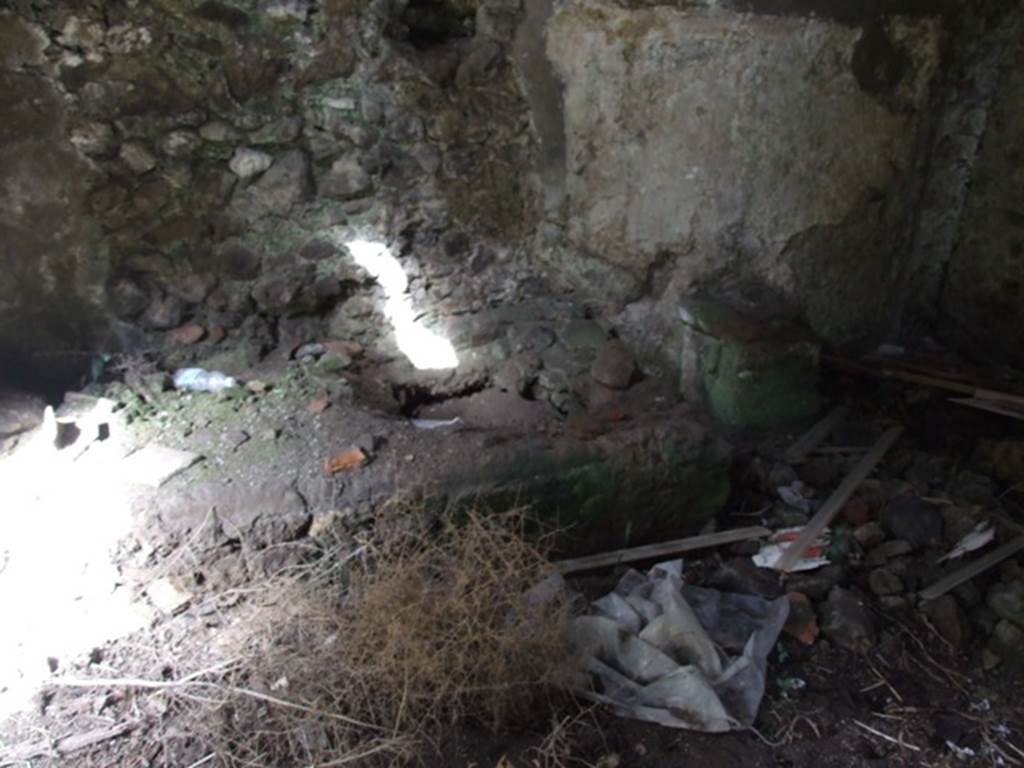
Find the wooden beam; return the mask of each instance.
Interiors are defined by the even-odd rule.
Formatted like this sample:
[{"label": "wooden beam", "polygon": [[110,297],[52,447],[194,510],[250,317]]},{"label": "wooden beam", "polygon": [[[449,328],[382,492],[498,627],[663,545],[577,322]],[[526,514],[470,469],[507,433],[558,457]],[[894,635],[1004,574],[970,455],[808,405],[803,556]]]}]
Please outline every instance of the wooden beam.
[{"label": "wooden beam", "polygon": [[808,454],[815,450],[847,417],[848,409],[846,405],[840,405],[835,408],[799,438],[787,451],[784,458],[787,463],[798,464],[805,460]]},{"label": "wooden beam", "polygon": [[1018,420],[1024,420],[1024,411],[1014,403],[1005,402],[1001,402],[997,400],[989,400],[978,398],[950,398],[950,401],[959,404],[1009,417]]},{"label": "wooden beam", "polygon": [[826,500],[820,509],[803,529],[797,539],[785,549],[774,567],[778,570],[786,572],[792,569],[811,545],[818,538],[860,485],[903,433],[903,427],[897,426],[890,429],[882,435],[872,448],[860,461],[834,492]]},{"label": "wooden beam", "polygon": [[1020,536],[944,577],[919,593],[922,600],[929,601],[940,597],[965,582],[971,579],[1015,554],[1024,548],[1024,536]]},{"label": "wooden beam", "polygon": [[741,528],[701,535],[654,544],[624,549],[573,559],[559,561],[553,564],[564,575],[582,571],[614,566],[624,563],[667,557],[689,551],[719,546],[764,537],[772,534],[769,529],[759,526]]}]

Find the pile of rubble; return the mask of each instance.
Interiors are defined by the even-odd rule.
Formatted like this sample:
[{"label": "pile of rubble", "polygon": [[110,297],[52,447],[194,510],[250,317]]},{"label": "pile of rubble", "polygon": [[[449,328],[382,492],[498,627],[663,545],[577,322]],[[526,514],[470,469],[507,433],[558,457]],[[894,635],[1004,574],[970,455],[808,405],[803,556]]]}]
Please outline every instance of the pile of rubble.
[{"label": "pile of rubble", "polygon": [[[1024,647],[1024,571],[1016,555],[1024,548],[1024,527],[1014,521],[1014,496],[1024,444],[1019,441],[982,441],[968,463],[917,448],[913,427],[905,432],[886,423],[851,417],[844,406],[834,411],[787,451],[761,449],[748,466],[755,493],[743,503],[761,503],[755,514],[734,509],[747,520],[753,515],[774,533],[767,544],[747,542],[733,546],[759,564],[779,569],[778,587],[788,593],[794,608],[790,623],[793,634],[810,643],[822,632],[830,642],[859,653],[875,646],[880,616],[916,613],[958,652],[968,653],[987,671],[1003,664],[1016,665]],[[811,534],[798,557],[786,551],[798,545],[802,531]]]}]

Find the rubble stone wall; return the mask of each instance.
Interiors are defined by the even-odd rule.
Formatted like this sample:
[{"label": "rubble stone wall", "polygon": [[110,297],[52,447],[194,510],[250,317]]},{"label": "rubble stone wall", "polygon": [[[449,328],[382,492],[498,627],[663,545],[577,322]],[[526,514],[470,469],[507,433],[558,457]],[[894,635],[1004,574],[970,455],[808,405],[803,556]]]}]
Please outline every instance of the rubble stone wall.
[{"label": "rubble stone wall", "polygon": [[343,243],[358,237],[388,242],[407,275],[413,302],[431,326],[493,304],[517,301],[532,285],[521,243],[533,220],[529,117],[505,53],[518,8],[503,0],[482,4],[394,7],[378,0],[247,0],[243,2],[157,0],[125,3],[15,3],[15,10],[0,13],[0,90],[5,118],[0,135],[0,351],[8,368],[73,366],[97,351],[148,350],[168,343],[168,333],[185,325],[201,326],[210,340],[224,338],[250,363],[275,347],[331,336],[373,347],[393,348],[379,287],[351,260]]},{"label": "rubble stone wall", "polygon": [[[696,291],[739,295],[756,305],[774,304],[832,342],[876,333],[896,307],[928,153],[949,24],[943,1],[905,0],[886,6],[813,0],[646,3],[528,0],[158,0],[150,2],[14,2],[0,18],[0,374],[83,375],[97,352],[160,349],[203,336],[192,357],[230,352],[239,367],[316,338],[346,339],[387,356],[395,351],[380,287],[349,257],[343,243],[359,237],[387,241],[408,276],[412,303],[427,325],[480,349],[493,340],[472,321],[495,307],[564,294],[637,346],[646,365],[673,367],[678,298]],[[946,298],[950,308],[974,301],[960,290],[953,274]],[[993,174],[1013,157],[1004,153],[987,159]]]}]

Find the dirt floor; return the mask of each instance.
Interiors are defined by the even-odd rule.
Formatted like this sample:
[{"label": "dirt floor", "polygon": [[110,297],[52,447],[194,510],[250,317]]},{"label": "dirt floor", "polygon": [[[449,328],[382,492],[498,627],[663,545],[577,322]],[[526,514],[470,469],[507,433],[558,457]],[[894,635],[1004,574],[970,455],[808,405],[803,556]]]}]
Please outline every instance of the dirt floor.
[{"label": "dirt floor", "polygon": [[[847,403],[851,414],[815,452],[797,464],[782,459],[798,431],[768,435],[728,435],[736,449],[732,496],[715,523],[720,530],[761,523],[772,529],[803,525],[887,426],[900,422],[906,434],[844,506],[832,529],[826,567],[783,578],[750,562],[759,545],[751,541],[685,555],[686,582],[770,598],[800,592],[802,602],[770,655],[765,699],[752,729],[726,734],[702,734],[623,719],[604,708],[557,693],[527,718],[494,732],[472,719],[442,724],[413,764],[487,768],[579,766],[753,766],[1024,765],[1024,701],[1017,694],[1024,656],[1024,633],[1015,620],[1024,615],[1024,569],[1018,553],[931,603],[921,603],[917,593],[976,556],[944,561],[940,558],[978,523],[995,523],[995,541],[984,552],[1010,541],[1024,529],[1020,442],[1014,421],[957,407],[932,390],[837,378],[827,383],[833,401]],[[120,589],[146,600],[148,610],[137,630],[49,661],[43,690],[0,728],[0,765],[163,766],[236,765],[209,751],[178,717],[195,693],[182,684],[224,661],[221,650],[248,627],[261,579],[324,554],[288,535],[249,558],[245,549],[275,526],[253,511],[246,535],[206,541],[202,521],[185,528],[130,533],[116,550]],[[370,458],[386,440],[392,460],[440,462],[425,431],[396,432],[383,415],[332,403],[320,410],[318,388],[301,378],[279,380],[268,392],[236,398],[202,395],[172,397],[163,411],[122,391],[125,441],[137,445],[153,440],[204,454],[206,461],[191,468],[182,493],[233,478],[210,503],[281,507],[289,489],[267,485],[284,465],[306,474],[303,496],[319,483],[328,494],[319,460],[335,446],[356,446]],[[570,578],[570,586],[590,598],[613,587],[622,568]],[[160,526],[158,491],[145,491],[129,499],[136,524]],[[487,433],[464,433],[458,462],[489,446]],[[529,416],[530,430],[558,432],[557,419]],[[306,534],[313,522],[298,508],[291,523]],[[357,549],[358,535],[339,536],[339,547]],[[347,764],[379,764],[378,757],[368,756]]]}]

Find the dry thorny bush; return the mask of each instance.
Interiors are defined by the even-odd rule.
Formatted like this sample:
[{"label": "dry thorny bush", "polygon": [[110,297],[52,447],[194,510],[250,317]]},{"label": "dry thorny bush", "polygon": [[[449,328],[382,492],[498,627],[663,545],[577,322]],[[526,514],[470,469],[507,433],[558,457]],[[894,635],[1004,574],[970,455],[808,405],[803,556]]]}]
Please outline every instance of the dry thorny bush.
[{"label": "dry thorny bush", "polygon": [[260,606],[237,639],[237,657],[244,659],[212,695],[179,697],[186,721],[221,765],[280,765],[327,766],[412,759],[434,746],[447,724],[470,721],[496,730],[536,711],[535,704],[564,690],[570,666],[565,629],[570,607],[558,592],[541,601],[532,590],[552,572],[543,547],[523,537],[524,511],[496,514],[472,509],[447,514],[430,529],[421,515],[405,515],[397,522],[376,527],[351,570],[350,586],[340,593],[330,576],[338,561],[324,560],[310,573],[278,579],[262,589]]}]

